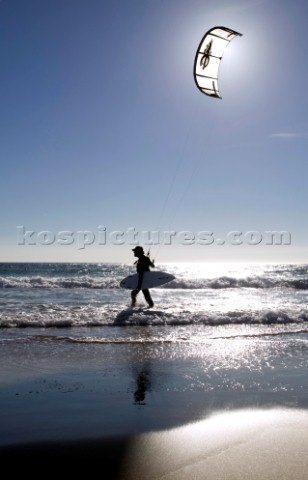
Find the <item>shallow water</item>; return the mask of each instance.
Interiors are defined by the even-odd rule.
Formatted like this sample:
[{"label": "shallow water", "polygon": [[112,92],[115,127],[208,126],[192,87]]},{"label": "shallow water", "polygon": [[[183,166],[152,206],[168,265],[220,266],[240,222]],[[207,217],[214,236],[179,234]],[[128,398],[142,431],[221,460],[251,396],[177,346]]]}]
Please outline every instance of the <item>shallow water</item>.
[{"label": "shallow water", "polygon": [[175,275],[175,280],[151,291],[156,306],[150,310],[146,309],[142,293],[138,297],[139,305],[134,309],[129,308],[130,300],[130,290],[121,289],[119,285],[121,279],[132,272],[134,267],[120,264],[0,264],[0,327],[57,327],[151,325],[233,325],[237,324],[258,325],[285,325],[300,324],[304,330],[308,319],[308,265],[231,264],[164,264],[157,267]]}]

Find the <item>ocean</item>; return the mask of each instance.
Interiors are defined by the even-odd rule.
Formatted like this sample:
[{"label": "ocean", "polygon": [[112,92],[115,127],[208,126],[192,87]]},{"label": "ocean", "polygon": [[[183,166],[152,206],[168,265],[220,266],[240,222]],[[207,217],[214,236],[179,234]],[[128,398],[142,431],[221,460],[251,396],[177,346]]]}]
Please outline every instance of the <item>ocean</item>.
[{"label": "ocean", "polygon": [[[19,347],[26,342],[29,352],[33,343],[52,342],[55,348],[62,343],[92,345],[124,345],[145,344],[154,346],[171,344],[174,348],[190,347],[204,354],[214,348],[216,352],[214,356],[218,366],[226,361],[223,355],[217,355],[217,347],[221,341],[234,340],[245,340],[258,349],[271,345],[271,355],[279,354],[282,344],[290,349],[290,356],[300,348],[302,357],[308,344],[308,265],[268,264],[223,264],[213,263],[195,264],[191,263],[161,264],[156,268],[173,274],[176,280],[151,290],[154,303],[154,308],[148,308],[140,291],[137,300],[137,307],[131,308],[130,291],[119,287],[121,279],[135,271],[135,266],[126,264],[54,263],[1,263],[0,268],[0,342],[12,351],[15,342]],[[250,357],[252,364],[264,354]],[[229,361],[234,364],[234,358]]]},{"label": "ocean", "polygon": [[[102,341],[108,330],[108,338],[115,329],[102,327],[125,327],[134,325],[161,326],[165,335],[176,340],[178,328],[184,327],[188,339],[195,338],[195,327],[201,327],[200,332],[217,332],[218,328],[239,326],[253,329],[257,333],[267,332],[273,334],[279,333],[308,332],[308,265],[240,264],[219,264],[215,263],[193,264],[182,263],[157,265],[156,269],[167,271],[177,277],[172,282],[152,290],[154,308],[147,310],[142,294],[138,294],[138,303],[136,308],[130,309],[130,291],[120,288],[120,280],[135,271],[135,266],[126,264],[64,263],[0,263],[0,319],[1,335],[5,337],[7,328],[19,328],[20,335],[23,328],[44,328],[51,327],[68,328],[87,327],[89,336],[91,336],[91,327],[101,327]],[[126,336],[129,330],[124,328],[121,338]]]}]

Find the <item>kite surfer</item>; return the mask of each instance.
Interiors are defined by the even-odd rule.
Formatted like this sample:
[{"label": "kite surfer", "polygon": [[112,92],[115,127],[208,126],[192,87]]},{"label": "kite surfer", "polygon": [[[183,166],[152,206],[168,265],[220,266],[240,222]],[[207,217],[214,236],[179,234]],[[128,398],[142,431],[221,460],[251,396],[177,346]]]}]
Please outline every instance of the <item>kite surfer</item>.
[{"label": "kite surfer", "polygon": [[154,305],[153,301],[151,297],[149,289],[142,289],[142,284],[143,276],[146,271],[150,271],[150,267],[155,267],[154,263],[150,260],[149,256],[145,256],[143,248],[144,247],[138,246],[131,250],[134,252],[134,256],[138,258],[136,262],[136,268],[138,275],[138,283],[137,288],[132,291],[131,294],[132,302],[131,306],[134,307],[136,304],[136,298],[141,289],[147,303],[148,303],[149,307],[153,307]]}]

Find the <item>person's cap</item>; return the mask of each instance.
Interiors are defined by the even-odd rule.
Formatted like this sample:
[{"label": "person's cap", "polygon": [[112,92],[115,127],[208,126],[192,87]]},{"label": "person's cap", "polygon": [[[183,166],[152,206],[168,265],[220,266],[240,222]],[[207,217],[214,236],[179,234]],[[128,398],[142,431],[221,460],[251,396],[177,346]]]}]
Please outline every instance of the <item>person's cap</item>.
[{"label": "person's cap", "polygon": [[144,253],[143,247],[139,246],[136,246],[136,247],[132,249],[133,250],[131,251],[138,252],[138,251]]}]

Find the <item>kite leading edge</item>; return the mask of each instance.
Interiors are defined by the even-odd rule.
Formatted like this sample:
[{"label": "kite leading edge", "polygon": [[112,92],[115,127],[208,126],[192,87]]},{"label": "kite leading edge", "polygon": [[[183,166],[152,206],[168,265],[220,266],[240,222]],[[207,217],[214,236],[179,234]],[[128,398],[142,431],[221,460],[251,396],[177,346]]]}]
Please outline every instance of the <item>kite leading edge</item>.
[{"label": "kite leading edge", "polygon": [[239,33],[226,27],[219,26],[211,29],[203,36],[196,53],[194,65],[194,79],[199,90],[205,94],[217,98],[221,98],[218,86],[218,72],[221,59],[226,48],[231,40],[237,36],[243,36]]}]

